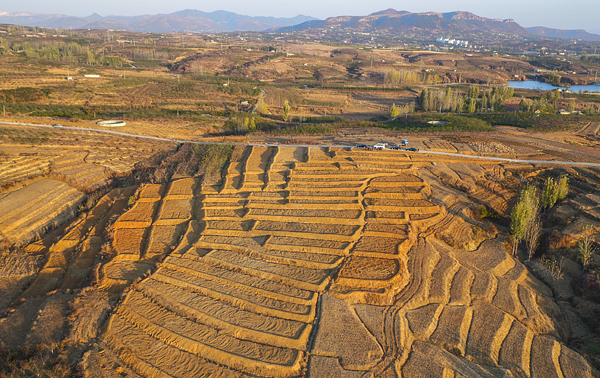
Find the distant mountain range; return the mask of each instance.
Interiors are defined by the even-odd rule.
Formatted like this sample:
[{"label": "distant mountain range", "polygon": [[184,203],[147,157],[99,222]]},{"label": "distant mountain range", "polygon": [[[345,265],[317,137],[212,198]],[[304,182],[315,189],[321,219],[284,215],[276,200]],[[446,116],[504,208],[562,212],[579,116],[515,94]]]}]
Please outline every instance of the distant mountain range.
[{"label": "distant mountain range", "polygon": [[540,36],[565,39],[577,39],[600,42],[600,35],[583,30],[564,30],[541,27],[524,28],[511,19],[490,19],[466,12],[435,13],[437,12],[415,13],[390,9],[364,16],[351,16],[331,17],[324,20],[319,20],[309,16],[300,15],[292,18],[258,17],[247,16],[225,11],[205,12],[189,9],[168,14],[132,16],[110,16],[104,17],[96,14],[86,17],[77,17],[55,14],[38,14],[19,12],[0,12],[0,23],[51,28],[96,29],[109,29],[159,33],[178,32],[193,32],[200,33],[207,32],[260,31],[287,32],[315,28],[343,28],[359,31],[387,31],[391,33],[406,32],[427,32],[440,35],[457,34],[467,35],[471,33],[498,34],[528,36]]},{"label": "distant mountain range", "polygon": [[[413,13],[406,11],[398,11],[389,9],[366,16],[353,16],[331,17],[321,21],[312,21],[293,26],[293,30],[298,30],[312,28],[345,28],[363,31],[385,31],[398,32],[416,30],[438,31],[442,33],[461,32],[476,32],[499,33],[523,35],[530,33],[512,20],[490,19],[482,17],[466,12],[437,13],[433,12],[421,13]],[[281,32],[292,30],[292,26],[276,29]]]},{"label": "distant mountain range", "polygon": [[301,30],[311,28],[345,28],[357,31],[388,31],[392,33],[419,31],[442,34],[458,33],[462,34],[477,33],[500,34],[528,36],[534,35],[566,39],[578,39],[594,41],[600,41],[600,35],[592,34],[582,30],[561,30],[542,27],[524,28],[511,19],[492,19],[478,16],[468,12],[459,12],[439,13],[435,12],[417,13],[390,9],[365,16],[352,16],[332,17],[319,21],[307,21],[298,25],[279,28],[273,30],[279,32],[289,32],[293,30]]},{"label": "distant mountain range", "polygon": [[532,27],[527,29],[532,33],[536,35],[550,37],[554,38],[569,39],[578,39],[590,41],[600,41],[600,35],[590,33],[582,29],[574,30],[565,30],[553,29],[545,27]]},{"label": "distant mountain range", "polygon": [[204,12],[190,9],[168,14],[132,16],[111,16],[103,17],[97,14],[86,17],[78,17],[56,14],[38,14],[19,12],[0,12],[0,23],[27,26],[36,26],[49,28],[96,29],[109,29],[159,33],[178,32],[194,32],[198,33],[207,32],[260,31],[302,23],[316,18],[301,15],[291,18],[259,17],[246,16],[226,11]]}]

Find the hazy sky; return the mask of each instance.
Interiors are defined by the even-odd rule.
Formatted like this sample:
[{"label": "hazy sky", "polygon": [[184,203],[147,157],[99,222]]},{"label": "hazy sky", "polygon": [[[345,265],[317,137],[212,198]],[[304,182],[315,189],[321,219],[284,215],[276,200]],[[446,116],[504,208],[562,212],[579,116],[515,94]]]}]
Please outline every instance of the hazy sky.
[{"label": "hazy sky", "polygon": [[600,0],[580,0],[571,2],[562,0],[430,0],[408,1],[372,0],[367,1],[345,0],[297,0],[293,1],[281,0],[230,0],[208,1],[186,0],[20,0],[0,0],[0,11],[23,11],[37,13],[58,13],[76,16],[86,16],[95,12],[101,15],[134,15],[164,13],[170,13],[185,9],[196,9],[209,12],[220,9],[253,16],[262,15],[266,16],[287,17],[303,14],[321,18],[343,15],[363,15],[390,8],[414,12],[433,11],[443,12],[461,10],[492,18],[513,18],[523,26],[543,26],[566,29],[600,30]]}]

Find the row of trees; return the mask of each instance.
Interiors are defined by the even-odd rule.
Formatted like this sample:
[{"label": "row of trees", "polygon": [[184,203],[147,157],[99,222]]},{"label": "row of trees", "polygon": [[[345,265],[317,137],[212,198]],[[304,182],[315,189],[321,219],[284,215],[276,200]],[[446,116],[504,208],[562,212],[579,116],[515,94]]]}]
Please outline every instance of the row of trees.
[{"label": "row of trees", "polygon": [[254,116],[247,116],[242,118],[233,118],[226,122],[226,126],[229,130],[235,134],[242,135],[256,131],[257,127],[256,120]]},{"label": "row of trees", "polygon": [[546,180],[540,193],[535,185],[531,184],[527,184],[521,192],[518,200],[511,212],[510,232],[513,240],[512,254],[515,255],[519,245],[524,239],[530,260],[539,244],[539,238],[541,234],[542,226],[541,213],[553,207],[557,201],[564,199],[568,195],[569,187],[567,176],[563,176],[557,181],[550,177]]},{"label": "row of trees", "polygon": [[[559,201],[563,199],[568,195],[569,187],[567,176],[563,176],[557,181],[551,177],[546,179],[540,194],[538,194],[538,188],[531,184],[527,184],[525,188],[521,191],[519,199],[511,213],[510,231],[513,242],[512,254],[515,255],[519,244],[524,240],[525,242],[528,258],[531,259],[539,245],[539,240],[542,230],[542,212],[551,208]],[[582,263],[585,267],[589,267],[591,263],[593,254],[597,251],[593,236],[594,232],[594,226],[588,225],[584,229],[580,238],[577,243],[577,253]],[[555,261],[553,267],[557,267]]]},{"label": "row of trees", "polygon": [[443,82],[443,81],[438,74],[433,74],[429,73],[425,74],[421,72],[417,71],[407,70],[389,70],[384,73],[384,82],[385,84],[401,86],[402,85],[427,84],[434,85]]},{"label": "row of trees", "polygon": [[122,67],[123,63],[120,57],[112,57],[101,54],[95,55],[88,46],[84,46],[74,42],[65,43],[63,42],[42,42],[8,43],[6,40],[0,39],[0,53],[11,52],[17,54],[21,54],[26,57],[43,59],[51,62],[80,63],[92,65],[106,65],[114,67]]},{"label": "row of trees", "polygon": [[399,106],[394,103],[390,109],[390,116],[391,118],[395,118],[401,115],[409,114],[413,112],[414,112],[415,108],[414,102],[403,106]]},{"label": "row of trees", "polygon": [[418,84],[422,83],[422,76],[419,72],[415,71],[405,70],[390,70],[385,72],[384,77],[384,83],[392,85],[407,85]]},{"label": "row of trees", "polygon": [[426,111],[453,112],[466,112],[470,113],[492,111],[497,111],[502,109],[502,102],[510,98],[514,95],[514,88],[500,87],[494,88],[489,92],[484,90],[480,99],[480,88],[477,86],[470,86],[468,94],[463,96],[459,94],[454,94],[450,86],[444,91],[437,91],[426,88],[422,91],[420,99],[422,108]]},{"label": "row of trees", "polygon": [[458,94],[453,93],[452,89],[449,87],[444,91],[431,90],[427,88],[423,89],[420,99],[421,107],[426,111],[453,112],[462,112],[464,108],[464,102],[463,97]]}]

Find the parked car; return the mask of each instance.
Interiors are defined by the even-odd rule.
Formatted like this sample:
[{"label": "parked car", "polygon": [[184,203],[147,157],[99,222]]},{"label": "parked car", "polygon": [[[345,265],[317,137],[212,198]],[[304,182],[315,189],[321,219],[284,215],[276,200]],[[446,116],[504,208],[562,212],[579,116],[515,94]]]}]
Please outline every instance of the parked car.
[{"label": "parked car", "polygon": [[53,124],[52,127],[61,127],[59,128],[65,127],[63,125],[59,124]]},{"label": "parked car", "polygon": [[386,143],[381,142],[376,144],[372,147],[375,149],[380,150],[388,148],[388,144]]},{"label": "parked car", "polygon": [[393,150],[402,150],[402,147],[398,146],[394,146],[390,148]]},{"label": "parked car", "polygon": [[414,147],[411,147],[409,148],[404,149],[407,151],[416,152],[420,151],[418,149]]},{"label": "parked car", "polygon": [[354,147],[356,148],[366,148],[364,149],[368,148],[368,145],[367,144],[359,144]]}]

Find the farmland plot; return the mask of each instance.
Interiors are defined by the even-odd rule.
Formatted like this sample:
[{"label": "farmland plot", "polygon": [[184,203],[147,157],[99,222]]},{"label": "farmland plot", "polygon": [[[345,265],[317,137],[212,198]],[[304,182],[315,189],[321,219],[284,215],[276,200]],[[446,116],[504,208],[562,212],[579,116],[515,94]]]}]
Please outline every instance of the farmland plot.
[{"label": "farmland plot", "polygon": [[114,248],[117,253],[116,260],[134,261],[159,259],[169,252],[178,242],[183,235],[192,216],[192,210],[195,202],[194,193],[197,187],[196,179],[187,178],[174,181],[168,185],[146,184],[139,193],[139,197],[131,209],[121,216],[114,225],[115,230],[115,237],[113,243]]},{"label": "farmland plot", "polygon": [[84,199],[84,194],[76,189],[60,181],[49,179],[42,179],[22,188],[9,193],[0,199],[0,207],[2,211],[0,217],[0,236],[11,244],[27,242],[39,234],[43,234],[46,229],[63,223],[74,215],[80,202]]},{"label": "farmland plot", "polygon": [[[550,293],[501,247],[503,239],[493,239],[477,246],[475,252],[452,248],[435,238],[437,225],[444,225],[450,214],[436,177],[422,167],[432,166],[426,159],[385,152],[375,155],[362,151],[279,148],[252,148],[240,162],[231,162],[222,186],[202,186],[194,195],[177,192],[175,182],[163,193],[137,201],[160,202],[160,209],[153,209],[150,247],[140,247],[140,259],[148,259],[155,253],[166,257],[156,272],[132,288],[110,319],[104,339],[118,358],[141,376],[212,374],[230,374],[280,377],[354,374],[422,376],[424,366],[457,375],[483,370],[492,374],[516,371],[532,376],[560,371],[565,376],[587,376],[589,367],[578,354],[544,334],[555,332],[546,301],[537,299]],[[491,170],[482,166],[460,171],[460,180],[481,189],[476,177]],[[425,365],[423,359],[430,354],[438,357]],[[546,353],[536,345],[543,345],[554,352]],[[172,359],[181,359],[182,363],[174,367]],[[129,214],[118,221],[126,224]]]},{"label": "farmland plot", "polygon": [[[387,289],[391,284],[405,280],[405,258],[411,230],[406,219],[388,224],[379,221],[374,229],[368,228],[364,193],[368,187],[377,188],[376,178],[402,176],[411,186],[424,185],[423,181],[412,175],[409,161],[391,168],[374,164],[370,167],[361,168],[345,163],[344,158],[322,149],[255,148],[246,155],[245,161],[232,163],[220,192],[205,188],[198,215],[189,214],[185,199],[173,200],[163,199],[159,217],[153,221],[153,233],[158,235],[164,224],[193,217],[205,222],[204,230],[193,238],[184,237],[182,243],[150,278],[143,281],[121,305],[119,315],[113,316],[106,337],[108,343],[121,351],[115,342],[117,334],[124,331],[142,333],[166,346],[174,347],[208,361],[246,373],[270,376],[294,376],[300,374],[306,362],[309,336],[315,323],[317,299],[331,281],[336,271],[342,274],[335,286],[338,294],[360,302],[365,295],[378,295],[381,301],[389,300],[396,291]],[[140,306],[135,301],[154,303],[157,311],[207,330],[184,342],[167,335],[146,305]],[[402,207],[433,213],[440,209],[421,196],[406,201]],[[165,372],[170,368],[156,363],[152,355],[145,355],[145,360],[131,366],[141,374],[145,363]],[[241,345],[230,349],[209,334],[217,330],[229,338],[226,345]],[[361,247],[369,243],[363,238],[380,238],[377,250]],[[130,216],[125,214],[119,222],[126,222]],[[378,281],[375,291],[368,283]],[[351,257],[350,263],[344,263],[346,257]]]}]

